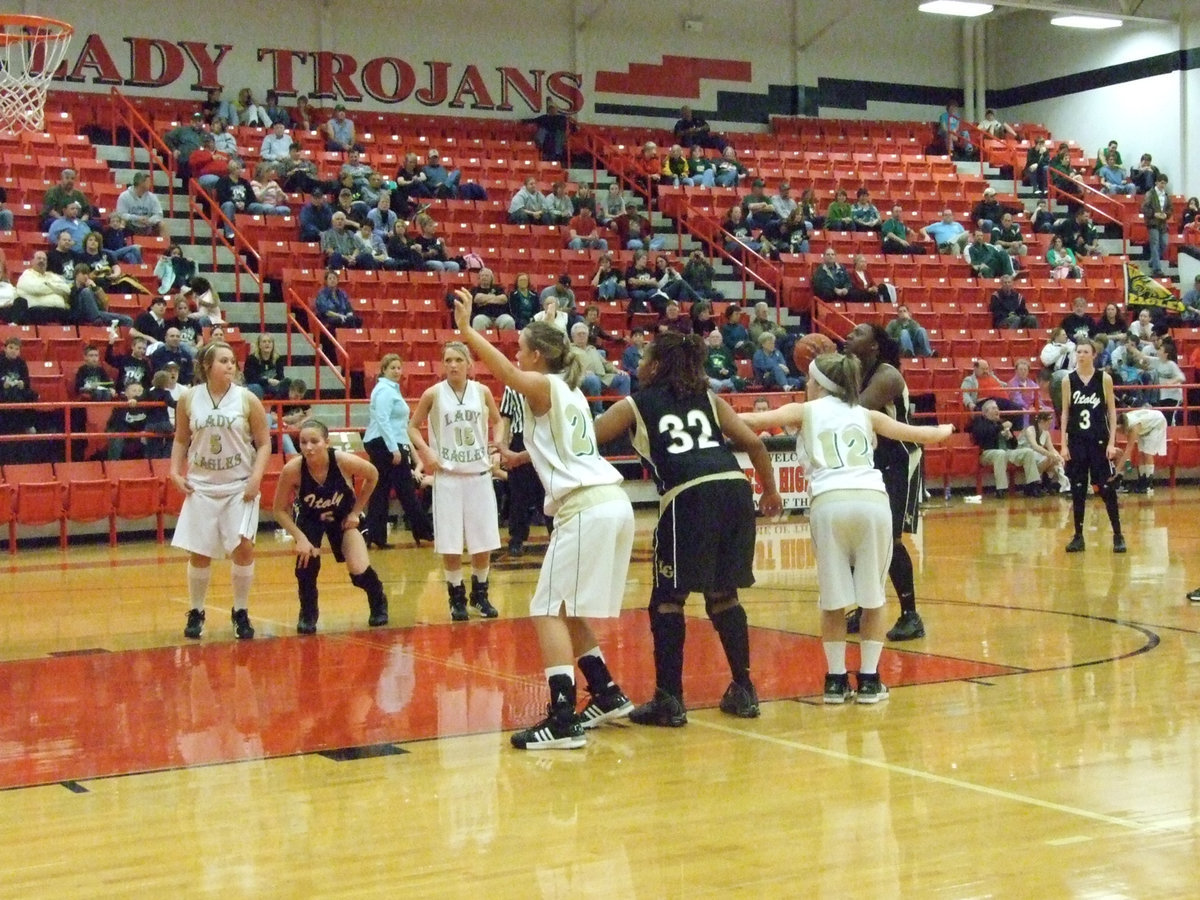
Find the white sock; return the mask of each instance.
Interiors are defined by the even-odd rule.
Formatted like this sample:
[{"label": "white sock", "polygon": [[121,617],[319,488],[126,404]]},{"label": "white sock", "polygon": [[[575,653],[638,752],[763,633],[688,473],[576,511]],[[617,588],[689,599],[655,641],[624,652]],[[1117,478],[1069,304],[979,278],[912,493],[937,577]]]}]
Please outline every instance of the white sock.
[{"label": "white sock", "polygon": [[488,581],[490,573],[490,565],[481,569],[472,568],[472,574],[476,581],[480,583],[485,583]]},{"label": "white sock", "polygon": [[192,608],[198,611],[203,611],[205,607],[205,601],[208,588],[211,578],[211,566],[202,568],[194,566],[189,560],[187,567],[187,576],[189,595]]},{"label": "white sock", "polygon": [[860,673],[872,675],[877,673],[879,661],[884,644],[878,641],[861,640],[860,645],[860,652],[861,656]]},{"label": "white sock", "polygon": [[604,659],[602,652],[598,645],[580,654],[580,659],[586,657],[593,656],[598,658],[603,661]]},{"label": "white sock", "polygon": [[233,600],[233,610],[247,609],[249,594],[252,586],[255,568],[253,561],[249,564],[244,566],[235,564],[231,565],[231,576]]},{"label": "white sock", "polygon": [[822,644],[826,657],[828,674],[841,675],[847,672],[845,661],[846,641],[827,641]]},{"label": "white sock", "polygon": [[573,684],[575,680],[575,669],[573,665],[565,665],[563,666],[550,666],[545,668],[545,673],[547,680],[554,676],[567,676]]},{"label": "white sock", "polygon": [[452,586],[459,586],[463,584],[463,576],[461,568],[456,570],[445,570],[445,581]]},{"label": "white sock", "polygon": [[1154,464],[1139,465],[1139,474],[1143,475],[1149,478],[1153,476],[1154,472]]}]

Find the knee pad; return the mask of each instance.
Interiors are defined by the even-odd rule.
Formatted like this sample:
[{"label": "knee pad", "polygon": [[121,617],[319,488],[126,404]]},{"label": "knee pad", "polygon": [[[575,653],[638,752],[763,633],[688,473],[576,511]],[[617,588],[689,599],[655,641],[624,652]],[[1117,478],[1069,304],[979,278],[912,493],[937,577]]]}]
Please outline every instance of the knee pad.
[{"label": "knee pad", "polygon": [[362,590],[369,592],[377,587],[381,587],[381,583],[372,566],[357,575],[353,574],[350,577],[351,584]]},{"label": "knee pad", "polygon": [[679,607],[680,614],[688,596],[688,592],[676,592],[669,589],[655,587],[652,591],[648,608],[652,618],[657,615],[676,614],[675,610],[662,611],[661,607],[674,605]]},{"label": "knee pad", "polygon": [[298,584],[299,599],[302,605],[309,604],[315,604],[318,598],[318,592],[317,581],[321,566],[321,559],[317,558],[310,558],[305,566],[296,565],[295,572]]},{"label": "knee pad", "polygon": [[704,593],[706,613],[710,619],[739,604],[738,590],[734,589],[729,591],[709,592]]}]

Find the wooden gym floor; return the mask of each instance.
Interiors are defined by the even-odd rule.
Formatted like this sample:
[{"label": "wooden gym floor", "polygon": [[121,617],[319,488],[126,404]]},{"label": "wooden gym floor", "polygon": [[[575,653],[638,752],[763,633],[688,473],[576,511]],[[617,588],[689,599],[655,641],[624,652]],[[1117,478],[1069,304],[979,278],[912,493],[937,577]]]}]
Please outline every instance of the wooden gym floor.
[{"label": "wooden gym floor", "polygon": [[[181,638],[187,606],[182,555],[151,543],[28,550],[4,560],[0,660],[0,898],[109,896],[690,898],[695,897],[1195,897],[1200,891],[1200,611],[1183,598],[1199,582],[1200,490],[1186,487],[1120,501],[1131,552],[1114,556],[1102,507],[1089,509],[1086,553],[1068,556],[1070,502],[1063,497],[930,506],[913,549],[927,638],[886,648],[882,670],[893,696],[878,707],[824,707],[812,553],[804,517],[760,527],[756,587],[745,592],[762,717],[739,721],[715,709],[729,676],[698,596],[692,602],[685,681],[690,725],[674,731],[614,723],[590,732],[584,751],[523,753],[509,749],[507,731],[538,718],[546,698],[531,629],[524,616],[539,560],[496,558],[491,591],[502,618],[450,625],[436,556],[407,544],[373,555],[391,599],[392,626],[367,631],[365,600],[326,554],[319,635],[297,638],[290,546],[262,532],[251,613],[259,638],[233,642],[228,619],[228,566],[217,565],[203,641]],[[613,670],[634,700],[647,700],[654,686],[647,621],[650,514],[642,512],[623,618],[599,629]]]}]

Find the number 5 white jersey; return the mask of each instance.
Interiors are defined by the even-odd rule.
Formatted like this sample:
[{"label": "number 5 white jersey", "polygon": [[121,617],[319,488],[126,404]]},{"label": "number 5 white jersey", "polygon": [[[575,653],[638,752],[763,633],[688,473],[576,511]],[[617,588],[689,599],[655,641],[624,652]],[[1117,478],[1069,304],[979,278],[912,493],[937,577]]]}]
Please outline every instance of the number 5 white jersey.
[{"label": "number 5 white jersey", "polygon": [[586,399],[579,390],[569,388],[561,376],[550,373],[549,378],[551,400],[548,412],[542,416],[535,416],[523,396],[526,427],[525,444],[535,470],[545,489],[545,512],[550,515],[555,514],[565,498],[575,490],[585,487],[618,484],[623,480],[619,472],[600,455],[594,431],[592,416]]},{"label": "number 5 white jersey", "polygon": [[815,498],[826,491],[846,489],[875,490],[886,493],[882,475],[874,466],[875,435],[866,408],[853,406],[836,397],[826,396],[804,404],[802,425],[797,450],[808,475],[811,496]]}]

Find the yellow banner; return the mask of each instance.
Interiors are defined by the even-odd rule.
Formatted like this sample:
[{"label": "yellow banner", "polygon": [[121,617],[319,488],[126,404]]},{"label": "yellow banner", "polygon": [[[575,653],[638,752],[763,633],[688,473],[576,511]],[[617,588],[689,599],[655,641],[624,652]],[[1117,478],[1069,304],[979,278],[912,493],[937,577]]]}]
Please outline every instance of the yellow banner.
[{"label": "yellow banner", "polygon": [[1157,307],[1173,312],[1181,312],[1184,308],[1183,303],[1163,285],[1144,273],[1134,263],[1126,263],[1127,285],[1126,306]]}]

